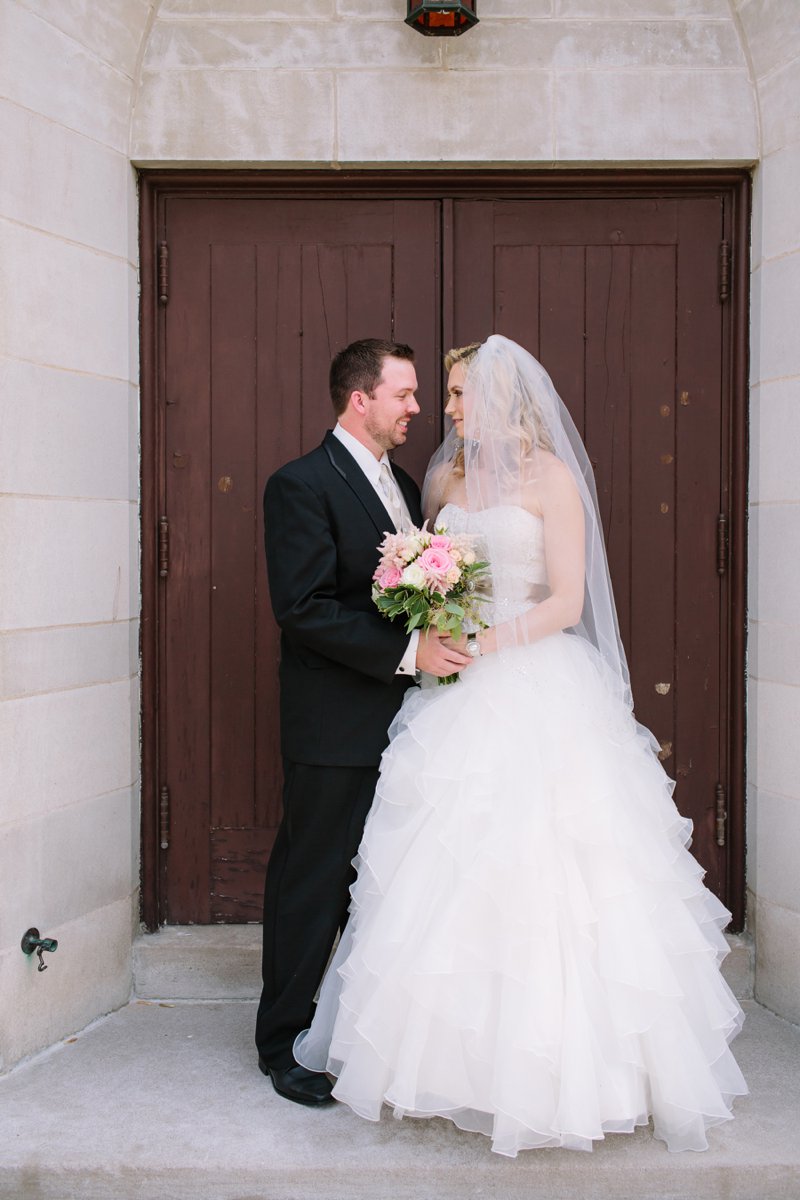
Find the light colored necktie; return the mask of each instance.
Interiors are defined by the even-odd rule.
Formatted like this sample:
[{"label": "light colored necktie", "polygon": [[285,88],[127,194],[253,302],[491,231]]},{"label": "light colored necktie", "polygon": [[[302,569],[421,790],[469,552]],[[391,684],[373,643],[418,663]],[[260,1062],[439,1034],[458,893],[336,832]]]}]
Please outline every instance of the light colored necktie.
[{"label": "light colored necktie", "polygon": [[380,466],[380,486],[386,501],[386,506],[397,531],[404,531],[407,525],[407,520],[399,494],[396,482],[387,463],[382,462]]}]

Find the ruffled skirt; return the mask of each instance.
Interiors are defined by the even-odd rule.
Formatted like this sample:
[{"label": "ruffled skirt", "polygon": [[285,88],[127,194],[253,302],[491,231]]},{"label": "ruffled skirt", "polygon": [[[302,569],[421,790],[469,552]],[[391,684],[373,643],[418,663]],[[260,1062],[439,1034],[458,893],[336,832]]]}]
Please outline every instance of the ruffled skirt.
[{"label": "ruffled skirt", "polygon": [[673,786],[656,759],[652,738],[611,694],[585,643],[561,633],[535,644],[476,661],[455,685],[409,692],[395,722],[358,857],[349,921],[323,984],[312,1028],[298,1038],[294,1054],[305,1066],[337,1075],[334,1095],[366,1119],[377,1120],[385,1103],[399,1116],[442,1116],[491,1138],[493,1151],[514,1157],[520,1149],[557,1146],[588,1150],[608,1132],[629,1132],[653,1118],[654,1132],[672,1150],[707,1149],[706,1130],[731,1118],[731,1098],[748,1090],[728,1046],[744,1016],[718,968],[728,948],[722,933],[730,914],[702,884],[702,870],[687,849],[692,828],[672,803]]}]

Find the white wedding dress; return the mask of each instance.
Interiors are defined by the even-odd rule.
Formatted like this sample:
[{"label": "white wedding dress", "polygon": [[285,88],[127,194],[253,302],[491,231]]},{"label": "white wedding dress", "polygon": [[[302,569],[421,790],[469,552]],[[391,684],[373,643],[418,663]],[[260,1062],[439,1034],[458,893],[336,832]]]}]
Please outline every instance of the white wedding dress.
[{"label": "white wedding dress", "polygon": [[[707,1148],[706,1129],[731,1118],[731,1099],[748,1091],[728,1044],[740,1028],[744,1014],[719,971],[728,911],[702,884],[702,870],[686,848],[692,828],[672,804],[673,785],[654,754],[654,741],[613,694],[589,645],[577,636],[560,632],[532,644],[489,655],[470,665],[457,684],[410,690],[393,725],[374,802],[359,851],[350,920],[324,981],[313,1026],[296,1041],[295,1055],[305,1066],[338,1076],[333,1095],[366,1119],[378,1120],[384,1102],[399,1116],[441,1116],[492,1138],[492,1150],[511,1157],[524,1148],[559,1146],[587,1150],[608,1132],[629,1132],[652,1116],[655,1134],[673,1150]],[[529,607],[545,579],[542,521],[523,509],[505,505],[472,515],[449,503],[438,520],[452,532],[491,533],[495,553],[490,624],[506,621]]]}]

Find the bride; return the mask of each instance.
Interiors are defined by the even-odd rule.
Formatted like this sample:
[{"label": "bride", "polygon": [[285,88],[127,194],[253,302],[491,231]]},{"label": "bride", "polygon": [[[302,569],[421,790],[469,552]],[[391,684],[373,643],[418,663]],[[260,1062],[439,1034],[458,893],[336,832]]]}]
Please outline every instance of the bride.
[{"label": "bride", "polygon": [[378,1120],[384,1103],[398,1116],[445,1116],[464,1129],[487,1134],[500,1155],[548,1145],[588,1150],[608,1132],[628,1132],[652,1118],[655,1135],[674,1151],[707,1149],[707,1129],[731,1118],[731,1099],[748,1091],[728,1045],[741,1026],[743,1013],[719,971],[729,913],[702,884],[702,870],[687,850],[692,823],[679,816],[651,734],[636,723],[608,573],[591,467],[578,434],[543,367],[516,343],[494,335],[485,344],[451,352],[446,359],[451,430],[429,467],[423,496],[424,512],[453,533],[471,532],[491,568],[492,587],[482,613],[488,628],[470,633],[467,647],[476,656],[455,685],[410,690],[395,721],[359,854],[348,925],[323,983],[313,1024],[295,1043],[295,1056],[305,1067],[337,1075],[333,1095],[366,1119]]}]

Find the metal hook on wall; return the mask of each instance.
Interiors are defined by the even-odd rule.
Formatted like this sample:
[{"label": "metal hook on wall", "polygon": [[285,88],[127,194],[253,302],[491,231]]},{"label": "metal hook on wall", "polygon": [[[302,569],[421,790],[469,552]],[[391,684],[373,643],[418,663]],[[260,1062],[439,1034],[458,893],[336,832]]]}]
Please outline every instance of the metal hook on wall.
[{"label": "metal hook on wall", "polygon": [[57,939],[41,938],[37,928],[31,927],[26,931],[21,941],[21,947],[24,953],[30,956],[35,950],[39,959],[38,971],[41,972],[47,969],[47,965],[43,960],[43,952],[56,952],[58,945]]}]

